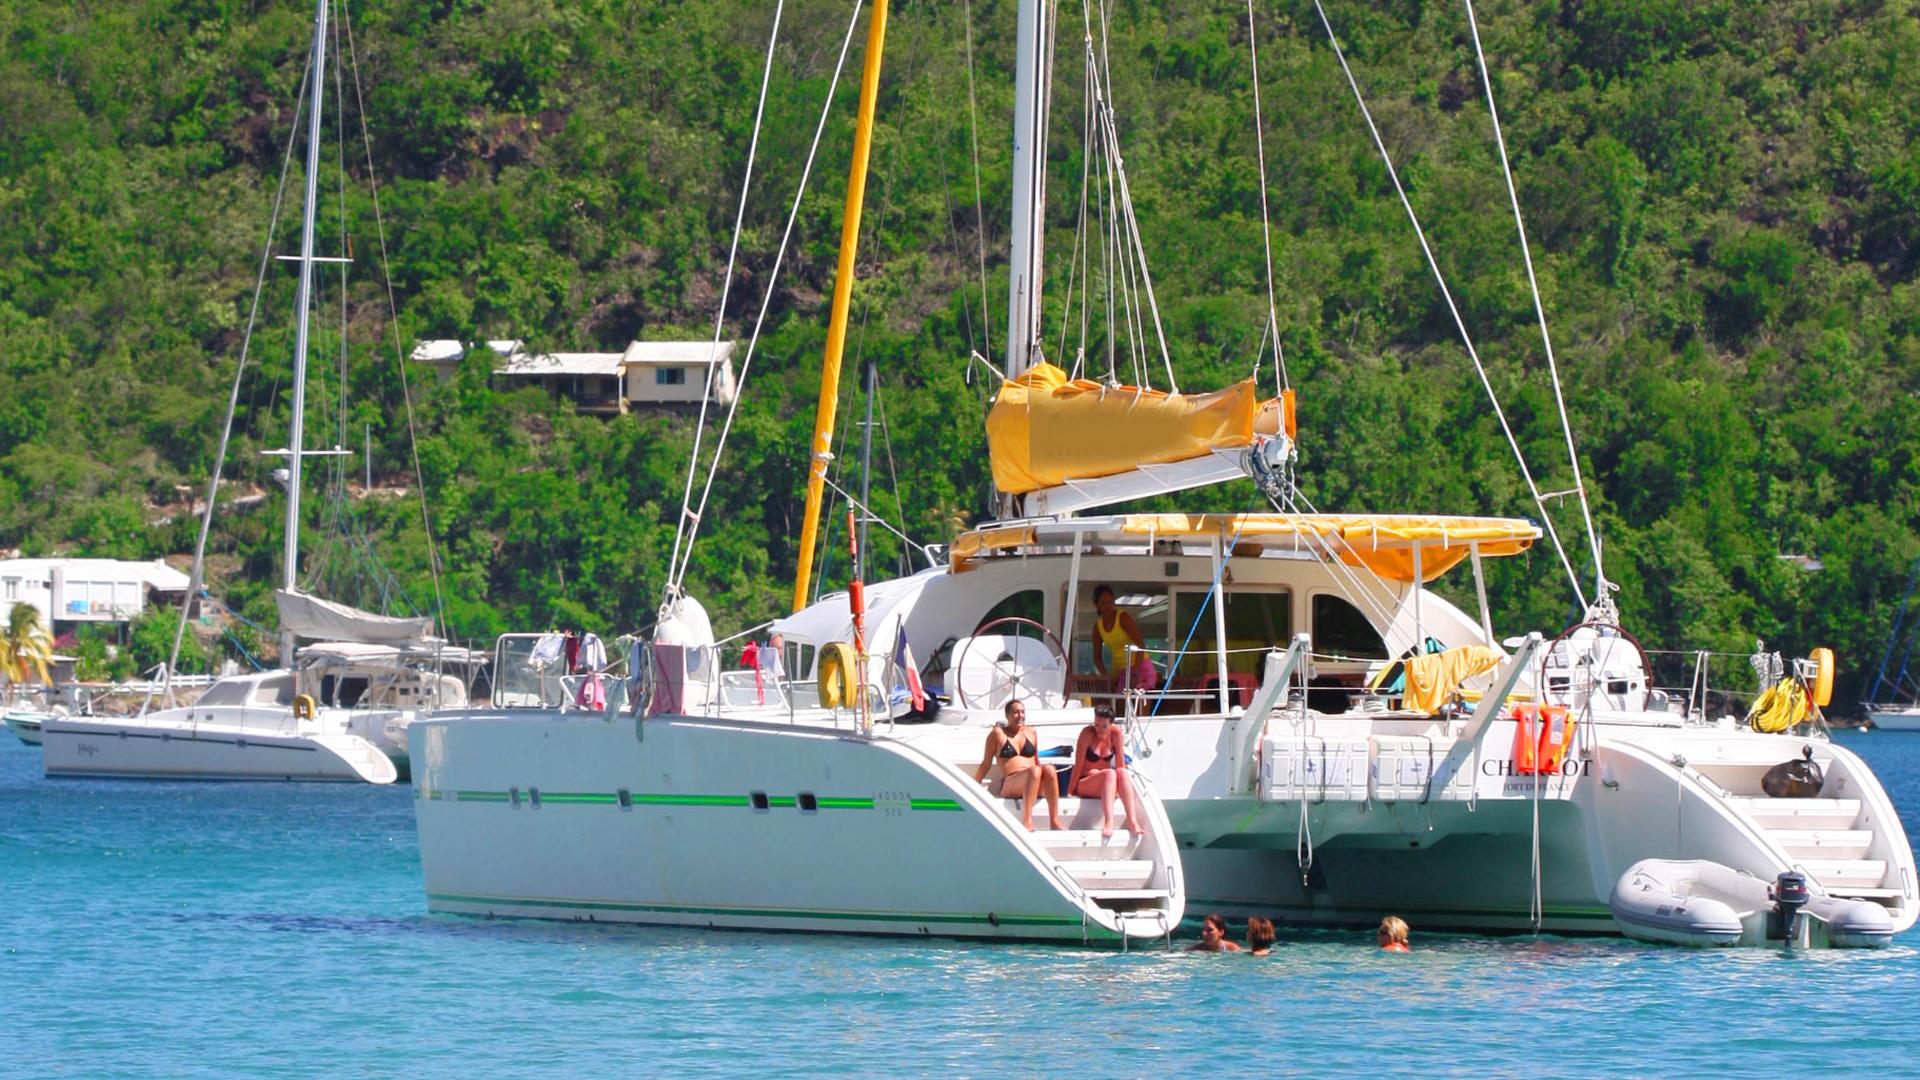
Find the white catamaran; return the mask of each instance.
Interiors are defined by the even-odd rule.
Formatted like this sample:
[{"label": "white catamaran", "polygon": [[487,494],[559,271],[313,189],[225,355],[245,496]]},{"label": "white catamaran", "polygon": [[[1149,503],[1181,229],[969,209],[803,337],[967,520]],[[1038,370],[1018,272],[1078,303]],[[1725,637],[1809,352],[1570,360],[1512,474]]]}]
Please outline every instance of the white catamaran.
[{"label": "white catamaran", "polygon": [[[289,444],[285,451],[287,496],[282,589],[275,593],[281,628],[280,656],[287,669],[230,676],[216,681],[190,705],[140,711],[136,716],[84,715],[47,716],[40,725],[46,776],[363,781],[386,784],[406,776],[406,724],[429,708],[464,706],[468,682],[483,659],[436,639],[432,617],[403,618],[371,613],[303,592],[299,587],[299,534],[303,460],[310,456],[335,457],[343,450],[306,450],[303,437],[310,315],[315,264],[347,261],[315,255],[315,215],[327,53],[329,0],[317,0],[309,67],[304,212],[300,251]],[[176,632],[163,700],[171,699],[171,676],[193,598],[200,596],[206,544],[245,364],[242,359],[206,500],[188,594]],[[296,651],[299,638],[316,642]]]},{"label": "white catamaran", "polygon": [[[1512,518],[1318,513],[1292,483],[1295,431],[1289,395],[1261,402],[1251,380],[1215,394],[1185,395],[1071,378],[1041,356],[1038,290],[1053,4],[1019,4],[1012,279],[1006,378],[986,424],[1003,519],[961,536],[941,562],[911,576],[823,597],[773,624],[783,664],[727,671],[704,609],[679,591],[685,556],[678,544],[659,626],[632,654],[638,674],[600,710],[575,709],[576,693],[428,717],[409,729],[424,882],[433,911],[695,925],[1099,941],[1160,936],[1194,907],[1310,925],[1365,925],[1393,912],[1437,928],[1627,933],[1661,941],[1882,945],[1916,921],[1915,863],[1899,819],[1872,771],[1811,721],[1774,733],[1666,700],[1599,580],[1583,621],[1556,634],[1500,639],[1486,602],[1482,561],[1529,550],[1543,529]],[[1098,699],[1118,706],[1143,819],[1103,839],[1096,800],[1063,799],[1069,829],[1026,831],[1015,805],[973,779],[987,737],[1009,701],[1021,700],[1045,750],[1072,748]],[[858,220],[859,187],[886,4],[875,3],[800,565],[809,566]],[[1251,476],[1270,511],[1238,514],[1094,513],[1124,500]],[[1428,582],[1464,564],[1473,574],[1480,609],[1472,615],[1427,590]],[[1831,665],[1795,663],[1780,684],[1779,701],[1820,700]],[[1127,227],[1124,171],[1108,156],[1119,237]],[[1767,794],[1787,762],[1802,763],[1794,795]],[[897,700],[921,681],[942,701],[930,710]],[[1125,254],[1152,304],[1136,231]],[[1088,110],[1111,146],[1113,128],[1099,99]],[[1088,28],[1090,99],[1103,92]],[[705,498],[682,515],[687,546]]]}]

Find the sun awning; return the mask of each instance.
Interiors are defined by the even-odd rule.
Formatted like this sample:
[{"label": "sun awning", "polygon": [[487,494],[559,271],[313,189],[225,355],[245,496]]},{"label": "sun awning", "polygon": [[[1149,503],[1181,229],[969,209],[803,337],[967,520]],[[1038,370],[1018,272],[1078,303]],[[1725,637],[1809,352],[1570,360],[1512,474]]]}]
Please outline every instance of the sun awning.
[{"label": "sun awning", "polygon": [[1135,514],[1102,519],[1068,519],[1044,524],[998,525],[960,535],[951,548],[955,564],[988,552],[1080,535],[1090,541],[1103,538],[1202,539],[1219,538],[1237,543],[1263,543],[1282,537],[1309,541],[1316,551],[1330,551],[1344,564],[1364,568],[1386,580],[1409,584],[1414,578],[1414,548],[1419,548],[1421,580],[1432,581],[1468,557],[1476,545],[1481,555],[1493,557],[1524,553],[1542,534],[1539,527],[1522,519],[1429,515],[1303,514]]},{"label": "sun awning", "polygon": [[1023,494],[1079,480],[1122,474],[1146,464],[1166,464],[1203,456],[1214,450],[1249,446],[1258,433],[1292,432],[1291,416],[1282,399],[1260,401],[1253,379],[1211,393],[1181,394],[1072,379],[1061,368],[1042,362],[1002,385],[986,420],[994,482],[1001,492]]},{"label": "sun awning", "polygon": [[275,597],[282,629],[309,639],[387,644],[418,643],[431,638],[434,620],[430,617],[400,618],[379,615],[303,593],[277,590]]}]

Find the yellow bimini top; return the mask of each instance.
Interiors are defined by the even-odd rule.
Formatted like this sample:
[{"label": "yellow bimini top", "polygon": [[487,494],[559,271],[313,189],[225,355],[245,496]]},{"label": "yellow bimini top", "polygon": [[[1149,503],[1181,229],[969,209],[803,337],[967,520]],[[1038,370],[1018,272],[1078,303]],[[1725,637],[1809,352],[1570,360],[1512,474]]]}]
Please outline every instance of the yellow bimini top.
[{"label": "yellow bimini top", "polygon": [[1307,514],[1262,513],[1258,514],[1141,514],[1002,523],[964,533],[951,546],[953,571],[965,571],[973,561],[991,554],[1050,544],[1221,538],[1238,546],[1270,544],[1281,539],[1312,542],[1316,549],[1330,551],[1345,564],[1366,569],[1382,579],[1404,584],[1414,581],[1414,549],[1419,548],[1421,581],[1431,582],[1468,557],[1476,547],[1482,556],[1506,556],[1526,552],[1542,535],[1540,527],[1523,519],[1429,515]]}]

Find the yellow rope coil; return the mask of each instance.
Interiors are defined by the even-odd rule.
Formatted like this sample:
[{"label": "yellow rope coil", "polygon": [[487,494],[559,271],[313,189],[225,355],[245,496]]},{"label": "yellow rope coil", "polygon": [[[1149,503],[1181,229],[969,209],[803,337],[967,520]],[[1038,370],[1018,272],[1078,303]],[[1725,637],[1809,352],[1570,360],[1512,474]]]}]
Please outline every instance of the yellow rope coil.
[{"label": "yellow rope coil", "polygon": [[1786,731],[1807,719],[1810,707],[1806,690],[1797,679],[1786,679],[1762,692],[1756,699],[1746,718],[1750,729],[1765,733],[1777,733]]}]

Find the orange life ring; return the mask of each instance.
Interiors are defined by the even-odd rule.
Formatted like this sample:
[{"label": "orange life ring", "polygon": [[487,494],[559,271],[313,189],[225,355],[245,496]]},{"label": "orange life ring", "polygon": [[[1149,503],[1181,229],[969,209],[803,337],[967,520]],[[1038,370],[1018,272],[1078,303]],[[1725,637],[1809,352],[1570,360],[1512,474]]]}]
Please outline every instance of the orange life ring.
[{"label": "orange life ring", "polygon": [[313,696],[306,694],[299,694],[294,697],[292,704],[293,715],[297,719],[313,719],[317,707],[317,702]]},{"label": "orange life ring", "polygon": [[1818,707],[1825,708],[1831,700],[1835,666],[1835,656],[1832,650],[1826,647],[1817,647],[1809,654],[1816,667],[1815,673],[1809,688],[1813,704]]}]

